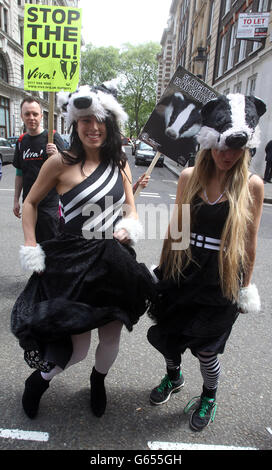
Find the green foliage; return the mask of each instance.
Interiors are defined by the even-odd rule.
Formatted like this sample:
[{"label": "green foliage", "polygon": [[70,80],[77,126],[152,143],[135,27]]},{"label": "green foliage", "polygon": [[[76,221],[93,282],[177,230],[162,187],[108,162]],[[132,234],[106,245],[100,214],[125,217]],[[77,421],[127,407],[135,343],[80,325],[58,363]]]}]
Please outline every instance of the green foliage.
[{"label": "green foliage", "polygon": [[80,84],[83,85],[87,84],[92,85],[98,85],[104,82],[112,79],[116,77],[119,69],[119,49],[112,47],[101,47],[97,48],[91,44],[87,44],[86,50],[82,52],[81,57],[81,77]]},{"label": "green foliage", "polygon": [[157,70],[158,66],[157,61],[157,55],[160,51],[160,46],[156,43],[151,42],[135,46],[130,44],[125,44],[120,50],[113,47],[96,47],[91,44],[86,45],[86,50],[82,53],[81,66],[81,85],[86,84],[95,84],[97,85],[114,78],[119,78],[119,92],[118,97],[129,117],[126,132],[130,137],[137,137],[155,107],[156,101]]}]

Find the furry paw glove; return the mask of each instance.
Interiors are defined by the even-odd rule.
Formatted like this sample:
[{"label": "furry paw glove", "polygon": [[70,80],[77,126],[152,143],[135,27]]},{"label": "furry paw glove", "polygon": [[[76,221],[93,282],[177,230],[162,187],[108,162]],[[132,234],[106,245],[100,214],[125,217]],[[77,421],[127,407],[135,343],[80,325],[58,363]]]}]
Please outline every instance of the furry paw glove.
[{"label": "furry paw glove", "polygon": [[249,286],[241,288],[239,294],[238,301],[238,305],[240,311],[241,309],[241,313],[260,313],[261,303],[259,295],[258,290],[255,284],[249,284]]},{"label": "furry paw glove", "polygon": [[19,251],[20,257],[21,265],[23,269],[37,272],[41,272],[45,270],[45,254],[43,250],[39,244],[38,243],[35,247],[31,246],[21,246],[20,249],[20,253]]},{"label": "furry paw glove", "polygon": [[115,232],[116,232],[121,229],[125,229],[128,232],[130,240],[131,240],[131,244],[136,244],[137,242],[141,237],[143,233],[143,229],[142,225],[138,219],[130,218],[126,217],[128,218],[123,218],[118,222],[117,223],[115,227]]}]

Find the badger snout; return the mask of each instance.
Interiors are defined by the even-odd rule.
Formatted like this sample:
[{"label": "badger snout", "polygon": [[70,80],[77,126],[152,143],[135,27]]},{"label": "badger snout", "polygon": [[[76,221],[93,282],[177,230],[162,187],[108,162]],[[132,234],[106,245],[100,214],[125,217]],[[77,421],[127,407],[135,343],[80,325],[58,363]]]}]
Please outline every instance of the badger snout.
[{"label": "badger snout", "polygon": [[175,140],[176,139],[178,138],[178,134],[177,133],[173,128],[169,127],[170,128],[167,128],[165,132],[168,137]]},{"label": "badger snout", "polygon": [[241,147],[245,146],[248,140],[248,135],[244,132],[239,132],[237,133],[231,134],[231,135],[227,137],[225,142],[228,147],[234,149],[243,148]]},{"label": "badger snout", "polygon": [[92,98],[88,97],[81,97],[74,99],[74,103],[73,101],[74,106],[78,109],[86,109],[90,107],[92,103]]}]

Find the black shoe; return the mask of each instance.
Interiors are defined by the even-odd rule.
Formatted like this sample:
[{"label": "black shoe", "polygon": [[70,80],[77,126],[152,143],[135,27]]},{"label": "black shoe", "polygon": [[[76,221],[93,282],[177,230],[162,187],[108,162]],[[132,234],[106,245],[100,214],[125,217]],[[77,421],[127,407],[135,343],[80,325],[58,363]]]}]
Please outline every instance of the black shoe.
[{"label": "black shoe", "polygon": [[214,419],[217,407],[217,404],[215,400],[202,395],[199,397],[195,397],[185,406],[184,412],[187,413],[193,408],[195,408],[191,416],[190,421],[190,426],[192,430],[197,431],[202,431],[205,427],[209,425],[209,423],[214,421]]},{"label": "black shoe", "polygon": [[159,405],[167,402],[169,399],[172,393],[176,393],[180,391],[180,390],[184,385],[185,382],[182,374],[180,370],[180,377],[178,380],[174,381],[170,381],[170,380],[167,374],[162,380],[159,386],[155,387],[152,391],[150,395],[150,402],[155,405]]},{"label": "black shoe", "polygon": [[39,370],[37,370],[31,374],[25,382],[25,389],[22,398],[22,405],[25,412],[29,418],[33,419],[37,414],[39,406],[40,400],[44,392],[48,389],[49,385],[49,381],[43,379]]},{"label": "black shoe", "polygon": [[104,384],[104,379],[105,381],[106,374],[102,374],[97,371],[93,368],[90,378],[91,389],[90,394],[90,403],[93,414],[97,417],[101,417],[105,412],[107,401],[106,392]]}]

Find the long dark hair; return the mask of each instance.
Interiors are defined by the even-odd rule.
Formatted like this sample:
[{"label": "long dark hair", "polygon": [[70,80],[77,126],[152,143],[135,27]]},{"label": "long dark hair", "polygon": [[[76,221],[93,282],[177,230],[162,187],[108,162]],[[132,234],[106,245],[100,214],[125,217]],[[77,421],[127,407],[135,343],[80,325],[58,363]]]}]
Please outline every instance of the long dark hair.
[{"label": "long dark hair", "polygon": [[[115,117],[110,111],[107,117],[106,116],[105,122],[107,133],[107,137],[100,150],[101,160],[102,160],[117,166],[121,169],[125,167],[127,160],[126,154],[123,152],[122,147],[121,134]],[[83,168],[86,158],[86,154],[81,141],[78,135],[76,122],[74,122],[72,126],[72,131],[70,137],[70,148],[61,152],[65,163],[69,165],[74,165],[81,162],[81,168]]]}]

